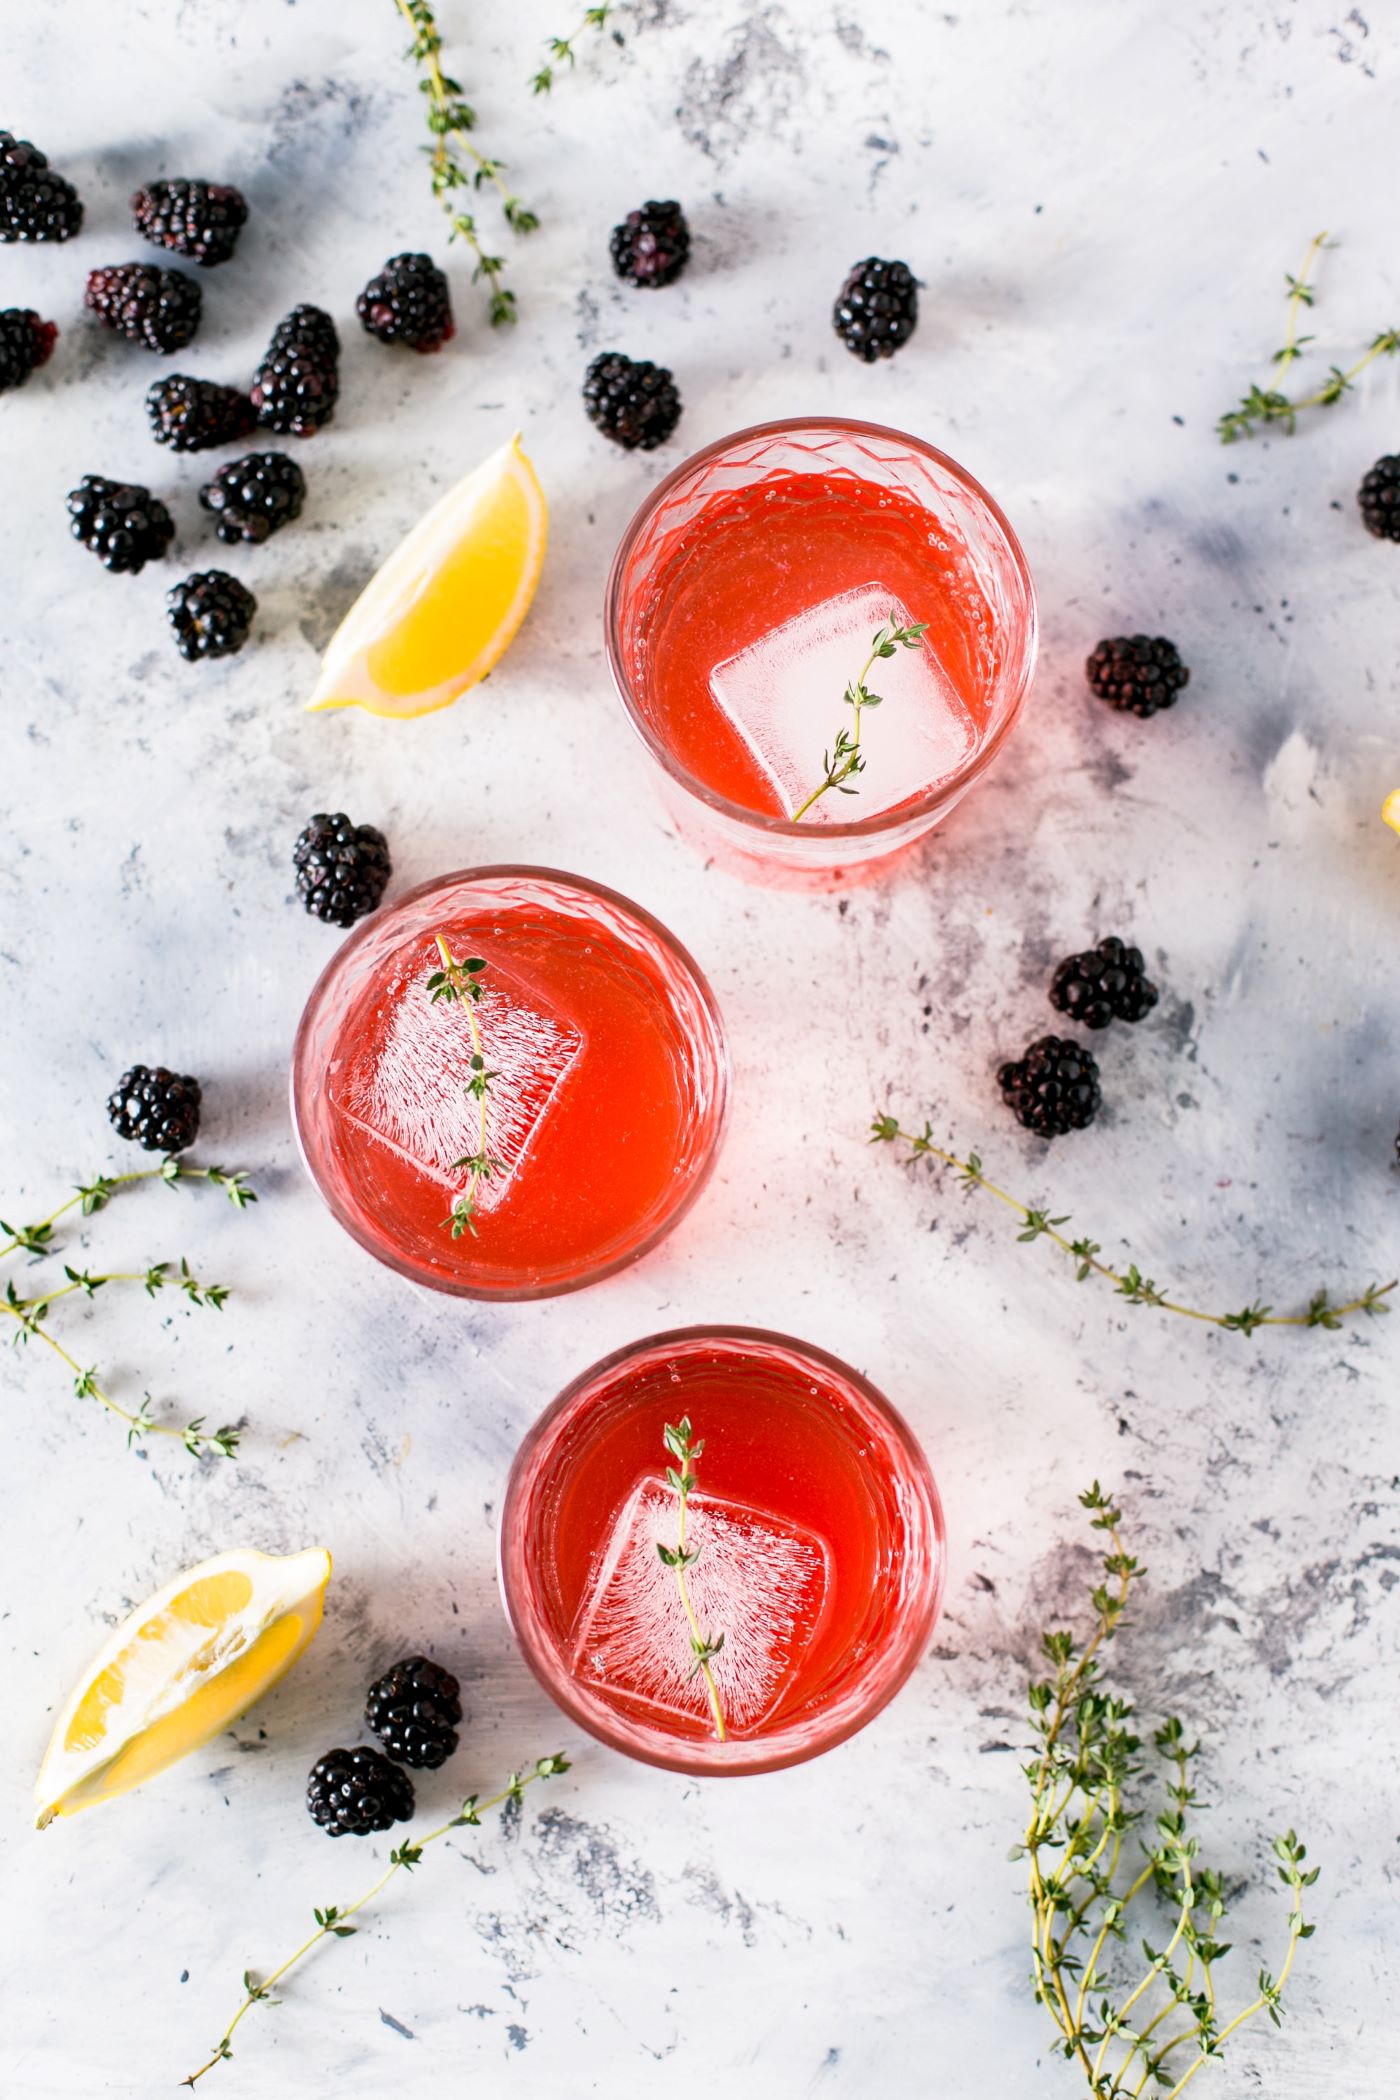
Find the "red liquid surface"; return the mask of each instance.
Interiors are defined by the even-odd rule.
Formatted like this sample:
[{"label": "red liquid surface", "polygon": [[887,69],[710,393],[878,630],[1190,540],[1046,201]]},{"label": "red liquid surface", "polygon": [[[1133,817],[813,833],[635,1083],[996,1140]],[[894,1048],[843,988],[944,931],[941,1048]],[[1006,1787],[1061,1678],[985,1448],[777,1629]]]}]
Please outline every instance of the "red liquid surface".
[{"label": "red liquid surface", "polygon": [[931,1523],[909,1522],[923,1470],[897,1432],[820,1364],[722,1342],[623,1365],[549,1436],[525,1506],[508,1510],[508,1524],[524,1526],[524,1551],[554,1655],[586,1698],[679,1744],[716,1738],[703,1682],[689,1680],[688,1631],[673,1609],[660,1609],[676,1578],[661,1567],[655,1545],[677,1543],[678,1500],[665,1480],[664,1426],[687,1416],[702,1448],[688,1536],[702,1551],[689,1579],[703,1633],[726,1637],[713,1667],[731,1741],[759,1741],[819,1716],[857,1679],[869,1679],[882,1651],[917,1607],[932,1552]]},{"label": "red liquid surface", "polygon": [[[468,890],[419,919],[352,991],[325,1057],[315,1145],[303,1134],[315,1171],[371,1249],[411,1267],[427,1281],[461,1276],[478,1289],[555,1286],[621,1258],[654,1231],[707,1163],[722,1101],[717,1034],[694,981],[672,958],[618,936],[619,915],[600,921],[586,892],[564,910],[540,901],[475,900]],[[452,1163],[479,1150],[475,1110],[462,1094],[471,1043],[464,1009],[430,1002],[426,980],[438,966],[437,931],[457,955],[483,958],[485,995],[476,1010],[490,1082],[487,1150],[501,1165],[478,1189],[477,1232],[453,1239],[444,1222],[465,1177]]]},{"label": "red liquid surface", "polygon": [[[681,765],[706,785],[747,809],[780,817],[788,813],[769,778],[713,696],[709,681],[714,668],[802,612],[876,580],[928,629],[925,642],[969,712],[978,740],[987,731],[998,649],[990,608],[974,577],[965,546],[909,494],[845,475],[783,474],[717,495],[676,531],[651,566],[646,608],[638,615],[633,651],[634,687],[654,727]],[[831,735],[842,725],[840,683],[831,695]],[[858,800],[839,809],[845,819],[862,814]],[[814,782],[820,778],[820,741],[813,750]],[[878,734],[879,718],[873,717],[867,733]]]}]

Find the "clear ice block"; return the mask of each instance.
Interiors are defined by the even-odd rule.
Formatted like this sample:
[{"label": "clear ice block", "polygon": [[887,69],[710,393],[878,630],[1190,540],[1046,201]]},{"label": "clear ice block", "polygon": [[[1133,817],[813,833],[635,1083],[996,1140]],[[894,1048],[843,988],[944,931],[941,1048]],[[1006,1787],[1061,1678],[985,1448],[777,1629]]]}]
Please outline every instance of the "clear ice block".
[{"label": "clear ice block", "polygon": [[[712,1665],[728,1724],[737,1733],[760,1728],[788,1686],[820,1622],[831,1576],[830,1550],[816,1534],[769,1512],[698,1493],[689,1500],[687,1537],[702,1549],[687,1578],[696,1615],[706,1636],[724,1635],[724,1646]],[[608,1686],[657,1709],[690,1718],[708,1713],[707,1691],[699,1674],[692,1676],[691,1637],[674,1572],[661,1562],[656,1546],[676,1542],[678,1504],[674,1493],[658,1484],[643,1481],[622,1506],[573,1629],[572,1667],[581,1682]]]},{"label": "clear ice block", "polygon": [[[467,1094],[473,1046],[468,1016],[458,1002],[431,1001],[424,989],[425,975],[392,984],[384,995],[389,1014],[382,1037],[353,1058],[335,1093],[338,1109],[443,1189],[455,1192],[465,1180],[456,1163],[480,1150],[479,1104]],[[503,1201],[530,1142],[584,1045],[584,1035],[566,1019],[541,1010],[495,965],[476,1010],[490,1082],[486,1106],[486,1153],[497,1165],[475,1190],[478,1211],[488,1213]]]},{"label": "clear ice block", "polygon": [[[830,752],[840,727],[852,725],[853,712],[842,697],[868,655],[875,632],[893,617],[907,627],[914,618],[893,593],[872,582],[805,610],[713,669],[710,691],[768,778],[791,817],[822,779],[824,752]],[[884,704],[863,714],[860,740],[865,769],[848,784],[859,789],[856,797],[831,792],[814,805],[803,822],[851,821],[893,808],[950,775],[972,750],[976,735],[969,712],[926,643],[874,663],[865,681]]]}]

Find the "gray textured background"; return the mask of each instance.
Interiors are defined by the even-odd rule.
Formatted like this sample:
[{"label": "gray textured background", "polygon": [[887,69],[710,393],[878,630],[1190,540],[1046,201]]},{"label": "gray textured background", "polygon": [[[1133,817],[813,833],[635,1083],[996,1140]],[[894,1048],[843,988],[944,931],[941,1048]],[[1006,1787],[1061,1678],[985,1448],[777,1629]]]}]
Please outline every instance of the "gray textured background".
[{"label": "gray textured background", "polygon": [[[473,1717],[458,1761],[421,1790],[426,1811],[558,1742],[578,1760],[515,1827],[442,1854],[243,2028],[239,2057],[206,2090],[288,2096],[405,2092],[914,2096],[1075,2092],[1025,1988],[1025,1910],[1005,1852],[1021,1817],[1022,1684],[1033,1630],[1079,1599],[1090,1572],[1073,1493],[1092,1474],[1121,1483],[1151,1581],[1118,1653],[1132,1690],[1208,1731],[1209,1849],[1241,1881],[1236,1990],[1277,1944],[1262,1837],[1296,1821],[1325,1870],[1285,2038],[1251,2031],[1212,2088],[1375,2099],[1394,2090],[1397,1829],[1395,1325],[1242,1341],[1120,1306],[963,1197],[862,1144],[872,1105],[929,1114],[1006,1180],[1201,1302],[1289,1301],[1393,1272],[1397,846],[1375,811],[1394,780],[1400,554],[1360,531],[1352,491],[1398,430],[1394,368],[1294,436],[1223,452],[1211,426],[1279,336],[1281,278],[1322,224],[1344,239],[1322,271],[1318,358],[1347,354],[1400,314],[1393,225],[1394,11],[1207,5],[633,7],[549,103],[529,103],[523,81],[568,8],[442,9],[455,65],[543,224],[514,269],[522,325],[493,338],[455,256],[460,338],[436,360],[389,354],[352,326],[353,293],[391,251],[443,244],[418,153],[421,115],[389,2],[72,5],[0,21],[1,121],[46,147],[89,202],[79,244],[0,253],[0,302],[38,305],[65,328],[54,364],[3,403],[0,1128],[7,1216],[111,1158],[101,1101],[127,1061],[164,1058],[206,1081],[206,1155],[250,1168],[264,1200],[241,1220],[215,1199],[148,1192],[109,1212],[91,1242],[104,1265],[184,1251],[238,1290],[222,1319],[105,1303],[74,1346],[131,1393],[250,1420],[241,1463],[200,1469],[165,1447],[141,1463],[40,1357],[4,1357],[2,2086],[8,2095],[152,2094],[194,2066],[236,2001],[240,1970],[280,1959],[316,1904],[356,1895],[381,1848],[326,1845],[298,1800],[313,1755],[351,1732],[367,1675],[421,1641],[463,1672]],[[733,1033],[737,1112],[707,1199],[647,1264],[576,1300],[486,1312],[413,1294],[339,1235],[295,1165],[282,1091],[295,1015],[336,938],[291,903],[289,843],[311,809],[342,806],[389,831],[399,888],[462,862],[527,858],[575,868],[636,894],[671,924],[710,971]],[[512,1448],[550,1393],[607,1347],[698,1317],[787,1325],[868,1369],[926,1439],[951,1519],[952,1583],[932,1655],[878,1727],[813,1767],[735,1786],[683,1784],[572,1740],[514,1655],[494,1594],[494,1515]],[[684,450],[760,417],[809,410],[862,414],[923,432],[986,479],[1021,531],[1043,598],[1044,664],[1019,738],[942,839],[849,900],[777,896],[705,871],[668,829],[602,668],[598,611],[608,554],[639,496]],[[302,448],[308,511],[270,550],[221,555],[260,595],[257,643],[230,664],[186,669],[163,629],[165,585],[216,554],[193,499],[203,464],[156,451],[140,403],[160,365],[81,314],[83,271],[139,253],[123,200],[156,170],[237,180],[254,211],[235,264],[205,276],[206,323],[183,369],[241,379],[282,311],[310,297],[348,323],[336,424]],[[325,1632],[298,1673],[224,1743],[100,1816],[33,1836],[28,1794],[53,1711],[107,1623],[177,1567],[240,1538],[278,1549],[324,1539],[338,1563]],[[554,544],[534,614],[499,675],[460,707],[409,727],[299,711],[321,646],[359,586],[436,492],[519,424],[552,499]],[[1048,1161],[999,1106],[992,1066],[1044,1027],[1047,965],[1108,929],[1139,939],[1165,992],[1152,1022],[1104,1043],[1108,1111]],[[170,496],[182,535],[174,563],[113,579],[67,540],[62,496],[84,470],[145,478]],[[687,407],[673,446],[629,459],[594,437],[575,399],[586,356],[608,344],[674,365]],[[840,350],[826,316],[844,266],[868,251],[906,256],[927,284],[919,334],[892,366],[867,371]],[[1100,632],[1174,633],[1195,673],[1177,711],[1143,726],[1092,705],[1078,663]],[[611,279],[607,227],[652,193],[684,198],[697,248],[679,287],[646,297]]]}]

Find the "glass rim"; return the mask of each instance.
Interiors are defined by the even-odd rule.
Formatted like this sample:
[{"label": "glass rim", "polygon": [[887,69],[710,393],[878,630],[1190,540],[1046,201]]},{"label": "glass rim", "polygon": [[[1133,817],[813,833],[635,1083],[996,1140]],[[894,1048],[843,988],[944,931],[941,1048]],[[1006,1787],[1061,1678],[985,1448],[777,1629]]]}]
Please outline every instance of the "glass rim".
[{"label": "glass rim", "polygon": [[[915,821],[954,802],[993,760],[1018,719],[1034,674],[1038,651],[1039,620],[1035,585],[1020,540],[999,504],[975,477],[942,449],[901,429],[855,418],[810,415],[777,419],[745,427],[707,444],[683,460],[648,493],[626,526],[610,566],[604,596],[604,643],[609,672],[631,724],[651,754],[673,780],[720,815],[760,833],[785,838],[858,839],[872,837]],[[748,808],[713,788],[680,763],[651,725],[636,698],[623,661],[618,619],[625,572],[640,537],[661,504],[685,478],[738,445],[769,437],[820,430],[892,440],[935,464],[961,485],[986,510],[1002,536],[1028,606],[1027,632],[1015,694],[1001,721],[953,772],[913,800],[868,817],[813,826]]]},{"label": "glass rim", "polygon": [[[361,1248],[385,1266],[424,1289],[479,1302],[517,1303],[567,1295],[622,1271],[650,1253],[686,1216],[710,1180],[727,1124],[730,1101],[731,1058],[723,1016],[709,980],[684,944],[647,908],[601,882],[566,871],[534,864],[497,863],[447,872],[416,885],[382,911],[371,912],[346,935],[317,976],[302,1008],[293,1043],[289,1076],[291,1120],[302,1167],[334,1219]],[[641,1240],[610,1259],[566,1280],[506,1287],[480,1285],[444,1277],[377,1241],[317,1170],[309,1150],[300,1099],[303,1083],[303,1064],[312,1027],[329,992],[352,954],[389,918],[441,889],[464,883],[523,879],[556,885],[598,899],[632,917],[650,932],[691,980],[711,1026],[715,1052],[716,1107],[712,1132],[705,1152],[682,1194]]]},{"label": "glass rim", "polygon": [[[775,1330],[733,1323],[702,1323],[660,1331],[613,1349],[569,1381],[528,1428],[513,1459],[502,1500],[497,1542],[497,1578],[504,1614],[535,1680],[568,1718],[605,1746],[653,1767],[700,1778],[748,1777],[785,1769],[824,1754],[863,1730],[901,1691],[918,1666],[940,1614],[946,1579],[947,1535],[941,1497],[923,1445],[905,1418],[865,1374],[819,1345]],[[899,1619],[887,1650],[878,1656],[854,1696],[848,1693],[827,1721],[820,1719],[785,1744],[761,1738],[727,1745],[723,1759],[708,1744],[702,1752],[683,1743],[662,1747],[647,1724],[612,1715],[578,1692],[550,1630],[530,1598],[518,1508],[532,1464],[554,1430],[586,1390],[632,1362],[653,1352],[706,1343],[756,1345],[781,1350],[826,1372],[854,1390],[887,1431],[901,1461],[901,1477],[922,1501],[928,1522],[931,1549],[917,1607]]]}]

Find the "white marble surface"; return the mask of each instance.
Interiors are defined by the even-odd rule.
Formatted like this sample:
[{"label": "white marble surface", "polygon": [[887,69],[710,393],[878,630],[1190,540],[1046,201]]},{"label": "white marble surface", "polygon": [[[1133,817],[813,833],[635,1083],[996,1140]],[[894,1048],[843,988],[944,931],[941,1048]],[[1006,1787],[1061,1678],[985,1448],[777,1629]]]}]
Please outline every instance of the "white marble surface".
[{"label": "white marble surface", "polygon": [[[4,1356],[1,2087],[8,2098],[164,2092],[198,2061],[236,2001],[240,1971],[278,1960],[318,1904],[355,1895],[383,1848],[326,1845],[298,1798],[312,1757],[352,1732],[365,1679],[420,1642],[463,1672],[472,1714],[460,1759],[421,1791],[426,1812],[556,1743],[578,1759],[514,1828],[441,1855],[247,2023],[209,2093],[606,2095],[705,2090],[772,2100],[1075,2093],[1026,1989],[1025,1910],[1006,1852],[1021,1814],[1022,1687],[1034,1630],[1079,1599],[1089,1572],[1073,1492],[1093,1474],[1121,1483],[1151,1581],[1119,1653],[1131,1689],[1208,1730],[1209,1848],[1241,1880],[1236,1990],[1273,1951],[1262,1836],[1296,1822],[1325,1871],[1284,2037],[1251,2030],[1208,2092],[1393,2093],[1398,1885],[1396,1323],[1246,1342],[1115,1305],[977,1205],[863,1146],[873,1104],[923,1111],[1024,1190],[1204,1301],[1286,1300],[1394,1270],[1398,847],[1375,814],[1397,752],[1399,553],[1361,533],[1352,491],[1398,430],[1400,370],[1291,437],[1222,452],[1211,427],[1278,335],[1281,279],[1321,224],[1340,235],[1314,319],[1326,358],[1400,315],[1390,184],[1399,31],[1390,9],[1222,4],[643,6],[543,105],[522,91],[555,7],[441,8],[457,68],[544,224],[515,270],[522,325],[493,338],[454,259],[460,339],[438,360],[390,355],[353,328],[353,294],[388,252],[442,243],[418,153],[420,114],[389,1],[157,0],[135,9],[78,1],[0,19],[1,122],[41,143],[87,197],[87,230],[66,250],[0,250],[0,303],[36,304],[65,328],[53,366],[3,403],[0,1130],[5,1214],[41,1212],[54,1185],[113,1159],[101,1101],[128,1060],[164,1058],[206,1081],[205,1155],[248,1166],[264,1200],[241,1220],[216,1201],[151,1192],[111,1211],[90,1240],[101,1262],[184,1252],[237,1288],[223,1319],[105,1303],[74,1346],[132,1392],[249,1423],[238,1466],[135,1459],[39,1356]],[[291,902],[289,844],[311,809],[342,806],[390,833],[399,889],[454,864],[524,857],[576,868],[638,895],[710,970],[733,1034],[737,1111],[707,1200],[645,1265],[573,1300],[485,1311],[413,1294],[339,1235],[295,1164],[283,1088],[294,1019],[335,938]],[[705,1317],[788,1326],[867,1368],[926,1438],[951,1519],[952,1583],[933,1653],[879,1725],[820,1764],[763,1781],[695,1786],[635,1767],[570,1736],[515,1656],[494,1593],[494,1516],[513,1445],[551,1392],[602,1351],[654,1327]],[[774,896],[705,870],[667,827],[602,668],[598,610],[609,551],[645,486],[688,448],[748,421],[807,408],[867,415],[924,432],[988,481],[1019,526],[1042,592],[1046,648],[1031,711],[1010,753],[940,841],[850,899]],[[310,297],[345,323],[344,404],[332,430],[304,448],[309,510],[271,549],[228,558],[262,600],[257,643],[229,665],[186,669],[163,631],[165,584],[217,554],[193,502],[201,464],[156,451],[140,405],[158,365],[81,314],[83,271],[137,253],[123,199],[156,170],[237,180],[254,213],[235,264],[205,277],[206,323],[186,369],[244,377],[275,318]],[[285,1549],[324,1539],[337,1557],[327,1626],[303,1667],[228,1740],[100,1816],[33,1835],[29,1791],[54,1706],[112,1618],[178,1567],[238,1539]],[[549,488],[555,539],[535,613],[487,691],[412,728],[300,712],[320,647],[355,589],[440,487],[519,424]],[[1166,992],[1154,1019],[1104,1044],[1110,1110],[1049,1160],[1006,1119],[990,1073],[1050,1020],[1041,987],[1056,956],[1105,930],[1132,930]],[[140,477],[173,496],[183,564],[112,579],[67,539],[62,495],[85,470]],[[609,343],[674,365],[687,403],[677,443],[643,460],[598,441],[575,398],[587,354]],[[906,256],[927,283],[919,334],[891,367],[859,367],[826,324],[844,266],[869,251]],[[1109,716],[1083,693],[1078,662],[1099,634],[1144,626],[1177,635],[1195,673],[1182,705],[1146,726]],[[651,193],[682,196],[697,239],[688,277],[655,297],[623,291],[606,267],[607,227]]]}]

